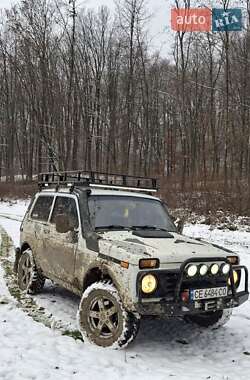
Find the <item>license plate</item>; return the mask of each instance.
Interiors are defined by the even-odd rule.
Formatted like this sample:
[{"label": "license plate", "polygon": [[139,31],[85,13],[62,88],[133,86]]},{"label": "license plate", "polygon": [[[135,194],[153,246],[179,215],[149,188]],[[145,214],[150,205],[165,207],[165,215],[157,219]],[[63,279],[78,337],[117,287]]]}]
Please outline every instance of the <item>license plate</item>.
[{"label": "license plate", "polygon": [[226,287],[216,287],[216,288],[196,289],[194,289],[190,290],[190,299],[193,300],[199,300],[215,298],[226,297],[228,293],[228,288]]}]

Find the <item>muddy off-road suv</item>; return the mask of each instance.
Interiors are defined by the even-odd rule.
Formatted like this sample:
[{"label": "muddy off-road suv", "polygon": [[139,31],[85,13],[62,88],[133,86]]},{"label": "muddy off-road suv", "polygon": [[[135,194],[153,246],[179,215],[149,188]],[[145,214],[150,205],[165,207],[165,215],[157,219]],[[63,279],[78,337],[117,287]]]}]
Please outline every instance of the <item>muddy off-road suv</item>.
[{"label": "muddy off-road suv", "polygon": [[171,317],[181,317],[186,321],[204,327],[217,327],[223,325],[229,318],[233,308],[238,306],[248,299],[248,275],[247,268],[239,264],[239,257],[231,251],[198,239],[191,239],[179,233],[168,212],[166,205],[158,198],[152,195],[157,192],[157,183],[155,179],[87,172],[43,173],[39,177],[40,190],[31,202],[21,226],[21,245],[16,251],[16,270],[20,289],[32,293],[41,291],[47,278],[81,296],[78,315],[79,328],[84,337],[95,344],[105,347],[110,346],[123,347],[134,339],[138,331],[140,319],[144,316]]}]

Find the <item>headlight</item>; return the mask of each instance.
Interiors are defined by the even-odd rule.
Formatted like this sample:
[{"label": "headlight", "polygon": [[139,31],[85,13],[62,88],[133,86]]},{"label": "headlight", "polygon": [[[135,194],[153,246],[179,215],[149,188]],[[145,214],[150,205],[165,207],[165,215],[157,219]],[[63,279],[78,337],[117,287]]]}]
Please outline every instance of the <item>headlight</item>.
[{"label": "headlight", "polygon": [[208,270],[208,266],[204,264],[200,266],[199,272],[201,276],[205,276],[207,274]]},{"label": "headlight", "polygon": [[187,269],[187,273],[189,277],[194,277],[196,274],[198,270],[197,266],[195,265],[190,265]]},{"label": "headlight", "polygon": [[[237,271],[233,270],[233,279],[235,286],[238,282],[239,278]],[[228,282],[228,284],[231,285],[231,282],[229,277]]]},{"label": "headlight", "polygon": [[151,274],[147,275],[145,275],[142,280],[142,282],[141,284],[143,293],[148,294],[154,292],[157,286],[157,280],[155,276]]},{"label": "headlight", "polygon": [[210,269],[212,275],[216,275],[219,271],[219,265],[217,264],[213,264]]},{"label": "headlight", "polygon": [[226,275],[229,273],[230,269],[230,265],[228,264],[223,264],[221,268],[223,274]]}]

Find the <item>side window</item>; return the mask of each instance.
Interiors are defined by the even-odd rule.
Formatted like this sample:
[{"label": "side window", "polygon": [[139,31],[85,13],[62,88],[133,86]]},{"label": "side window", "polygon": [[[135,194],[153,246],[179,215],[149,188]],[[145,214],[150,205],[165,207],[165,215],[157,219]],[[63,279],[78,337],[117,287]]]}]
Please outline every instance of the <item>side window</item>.
[{"label": "side window", "polygon": [[32,212],[31,214],[31,218],[35,220],[42,221],[47,221],[49,217],[50,212],[53,201],[53,197],[51,196],[39,196],[36,202]]},{"label": "side window", "polygon": [[56,198],[56,200],[55,205],[53,211],[51,219],[51,223],[55,223],[55,219],[57,215],[60,215],[65,214],[69,216],[71,223],[74,228],[78,228],[79,224],[78,216],[75,199],[66,197],[60,197],[60,196]]}]

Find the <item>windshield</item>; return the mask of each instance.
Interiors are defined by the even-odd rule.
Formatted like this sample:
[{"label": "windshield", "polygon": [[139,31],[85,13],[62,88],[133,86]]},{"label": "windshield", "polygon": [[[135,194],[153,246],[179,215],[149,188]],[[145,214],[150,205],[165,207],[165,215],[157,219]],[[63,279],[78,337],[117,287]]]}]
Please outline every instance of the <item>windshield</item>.
[{"label": "windshield", "polygon": [[142,228],[163,229],[170,232],[176,232],[175,224],[173,224],[165,206],[159,201],[151,199],[128,196],[119,196],[93,195],[89,197],[89,208],[92,226],[96,229],[106,228],[109,229],[113,228],[120,229],[136,229]]}]

